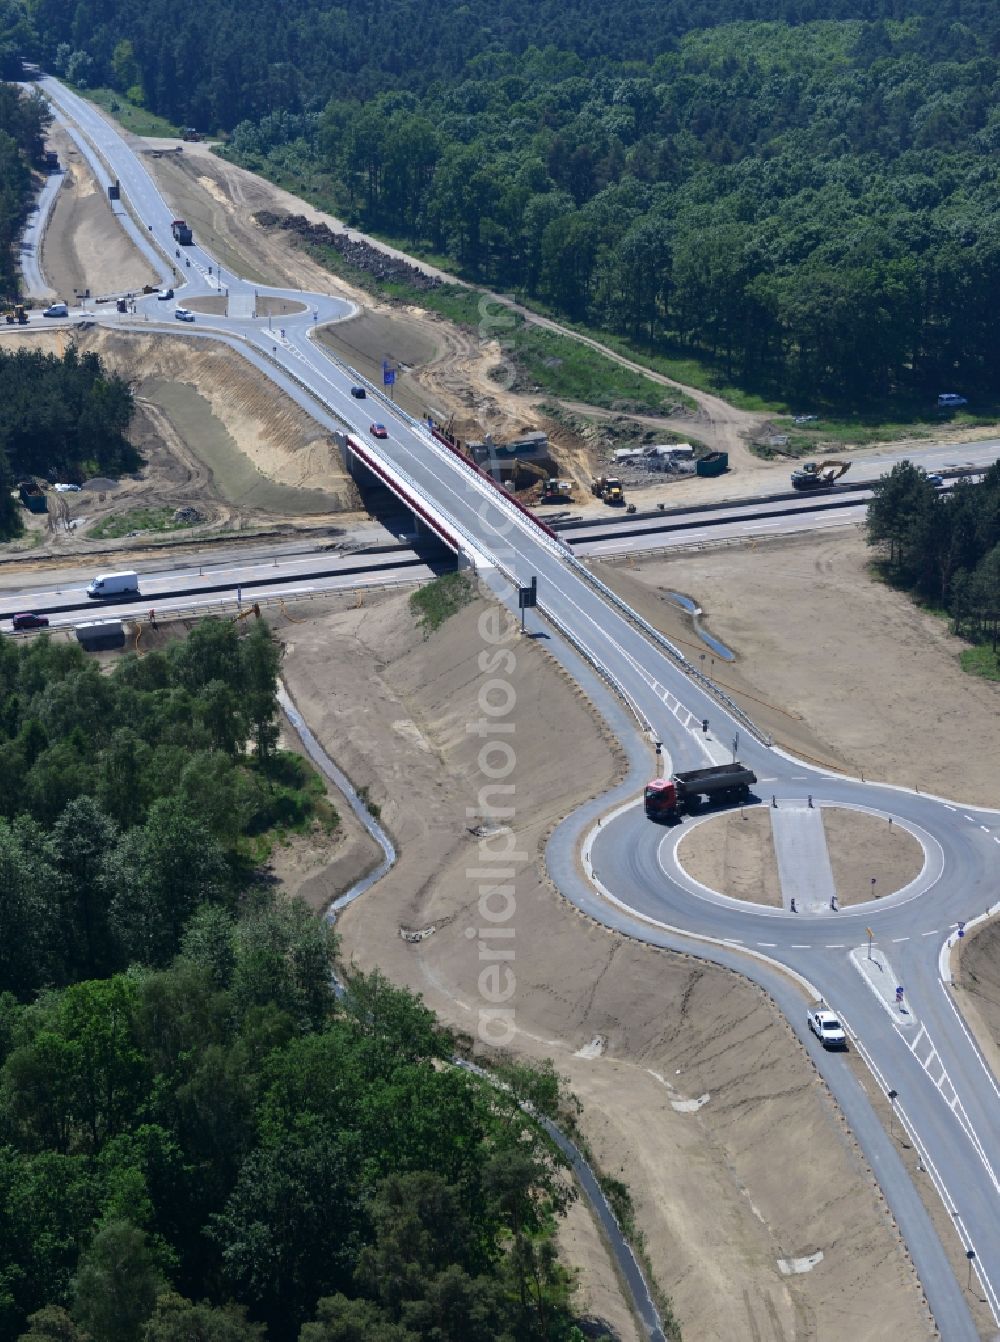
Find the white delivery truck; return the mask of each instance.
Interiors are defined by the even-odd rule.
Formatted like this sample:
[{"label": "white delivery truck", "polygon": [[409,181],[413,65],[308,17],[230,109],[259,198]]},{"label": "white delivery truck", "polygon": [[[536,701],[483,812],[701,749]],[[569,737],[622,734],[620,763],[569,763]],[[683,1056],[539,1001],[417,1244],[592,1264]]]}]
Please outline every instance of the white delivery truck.
[{"label": "white delivery truck", "polygon": [[139,595],[139,575],[133,571],[98,574],[91,581],[86,590],[89,597],[99,599],[117,599]]}]

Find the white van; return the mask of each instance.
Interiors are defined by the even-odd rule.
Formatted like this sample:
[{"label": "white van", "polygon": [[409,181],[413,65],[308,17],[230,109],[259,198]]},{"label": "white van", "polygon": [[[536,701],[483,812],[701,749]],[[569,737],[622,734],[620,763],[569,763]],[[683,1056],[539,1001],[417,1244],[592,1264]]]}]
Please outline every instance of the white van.
[{"label": "white van", "polygon": [[91,581],[86,590],[89,598],[112,599],[139,594],[139,576],[134,570],[116,573],[98,574]]}]

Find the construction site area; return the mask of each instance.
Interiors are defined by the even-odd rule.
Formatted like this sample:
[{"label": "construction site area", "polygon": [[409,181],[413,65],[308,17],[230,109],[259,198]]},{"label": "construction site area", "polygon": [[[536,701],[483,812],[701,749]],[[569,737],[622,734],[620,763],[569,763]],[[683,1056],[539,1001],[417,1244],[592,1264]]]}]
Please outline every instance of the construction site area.
[{"label": "construction site area", "polygon": [[[515,788],[517,997],[512,1057],[553,1064],[578,1106],[576,1128],[601,1173],[628,1188],[646,1263],[690,1338],[727,1342],[733,1339],[932,1339],[937,1335],[914,1269],[873,1175],[822,1079],[771,998],[729,970],[633,941],[584,917],[559,894],[545,868],[545,844],[559,821],[623,776],[623,754],[592,704],[537,637],[513,642],[510,686],[517,703]],[[600,579],[691,658],[709,656],[712,677],[779,747],[832,770],[1000,808],[1000,686],[964,675],[948,623],[872,577],[861,526],[826,533],[712,545],[594,564]],[[340,238],[342,224],[189,140],[135,142],[166,197],[225,265],[261,282],[339,294],[357,305],[355,314],[317,337],[372,381],[391,359],[398,404],[425,418],[503,486],[548,517],[752,497],[768,489],[806,493],[834,488],[860,454],[766,460],[750,449],[771,420],[688,390],[694,409],[662,417],[624,415],[503,388],[492,374],[501,355],[497,342],[418,307],[383,302],[331,275],[299,243],[321,228]],[[282,642],[282,680],[299,714],[392,836],[399,857],[389,873],[336,919],[343,964],[381,972],[418,993],[443,1021],[471,1038],[477,975],[475,887],[468,876],[477,837],[470,818],[479,743],[470,730],[483,677],[474,651],[483,618],[502,618],[487,587],[470,578],[461,607],[428,633],[411,608],[411,590],[352,589],[225,611],[245,625],[263,613]],[[129,563],[162,544],[312,532],[349,545],[371,521],[334,441],[302,409],[227,348],[196,349],[168,330],[136,334],[93,327],[71,337],[131,380],[138,408],[132,435],[145,463],[133,478],[89,480],[27,513],[27,538],[0,550],[12,567],[100,552]],[[57,141],[69,169],[44,241],[41,264],[57,295],[140,287],[152,277],[123,237],[71,140]],[[759,811],[696,828],[681,851],[692,876],[733,898],[780,903],[773,847]],[[269,859],[272,879],[320,913],[380,860],[367,830],[344,808],[336,837],[294,836]],[[838,884],[863,896],[905,888],[924,859],[905,833],[887,838],[873,819],[832,812],[824,816]],[[579,1307],[619,1342],[643,1339],[597,1223],[580,1201],[560,1232],[567,1259],[579,1273]],[[961,989],[1000,1057],[996,926],[965,943]],[[147,651],[188,628],[187,624],[122,623],[120,650]],[[70,337],[57,330],[28,334],[12,323],[3,346],[62,351]],[[730,654],[715,658],[691,615]],[[372,247],[355,235],[352,264],[362,264]],[[287,717],[281,744],[304,748]],[[433,268],[410,267],[433,284]]]}]

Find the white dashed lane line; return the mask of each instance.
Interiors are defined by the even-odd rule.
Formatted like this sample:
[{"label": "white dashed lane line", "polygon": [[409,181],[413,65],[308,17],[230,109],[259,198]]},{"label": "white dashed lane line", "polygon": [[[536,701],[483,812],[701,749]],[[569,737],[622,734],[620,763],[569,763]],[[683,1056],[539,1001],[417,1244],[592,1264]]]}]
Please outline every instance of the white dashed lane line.
[{"label": "white dashed lane line", "polygon": [[939,935],[938,931],[939,930],[935,929],[930,931],[926,931],[921,934],[923,937],[934,936]]},{"label": "white dashed lane line", "polygon": [[791,949],[811,949],[811,944],[792,944]]},{"label": "white dashed lane line", "polygon": [[759,942],[755,944],[760,947],[771,948],[775,948],[777,944],[775,943]]},{"label": "white dashed lane line", "polygon": [[905,936],[903,937],[896,937],[891,939],[894,944],[904,942],[910,940],[909,936]]},{"label": "white dashed lane line", "polygon": [[944,803],[945,809],[949,810],[949,811],[953,812],[957,811],[957,808],[946,803]]},{"label": "white dashed lane line", "polygon": [[827,949],[842,949],[846,948],[846,944],[840,943],[836,943],[832,944],[828,944],[824,947]]},{"label": "white dashed lane line", "polygon": [[973,816],[965,815],[965,819],[971,823],[975,823]]}]

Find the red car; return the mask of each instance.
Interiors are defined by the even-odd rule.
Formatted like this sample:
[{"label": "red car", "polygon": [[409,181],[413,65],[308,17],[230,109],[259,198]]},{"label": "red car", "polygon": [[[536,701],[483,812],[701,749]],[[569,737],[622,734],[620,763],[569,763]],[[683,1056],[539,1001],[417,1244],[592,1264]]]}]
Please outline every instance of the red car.
[{"label": "red car", "polygon": [[370,433],[375,437],[379,439],[386,439],[388,436],[385,426],[381,423],[373,423],[370,427]]},{"label": "red car", "polygon": [[49,621],[47,616],[33,613],[21,613],[13,616],[12,623],[14,631],[48,627]]}]

